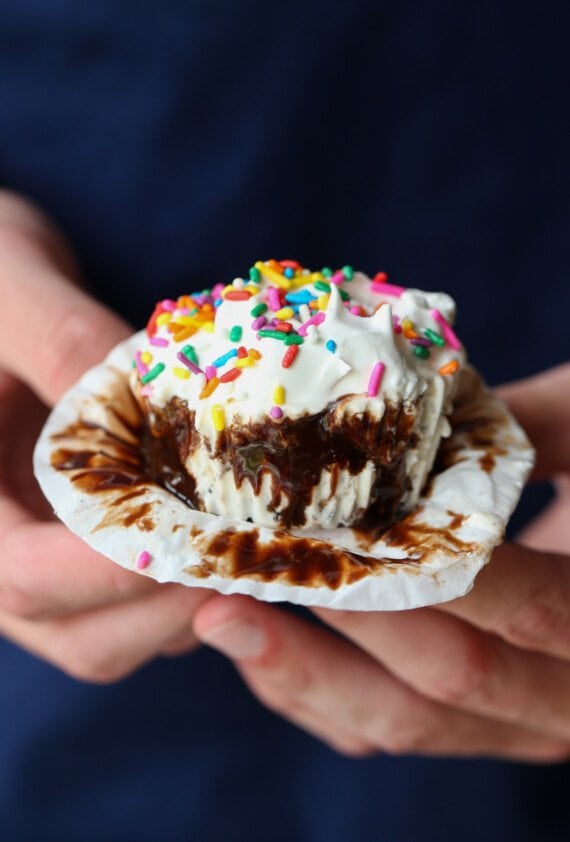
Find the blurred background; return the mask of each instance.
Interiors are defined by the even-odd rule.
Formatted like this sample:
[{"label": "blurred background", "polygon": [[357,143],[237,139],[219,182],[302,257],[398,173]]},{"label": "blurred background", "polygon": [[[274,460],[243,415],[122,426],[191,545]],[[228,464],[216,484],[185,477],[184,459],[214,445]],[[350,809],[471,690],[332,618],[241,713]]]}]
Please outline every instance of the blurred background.
[{"label": "blurred background", "polygon": [[[569,358],[569,11],[568,2],[310,2],[269,3],[106,0],[82,5],[68,0],[21,0],[16,4],[0,3],[0,182],[35,199],[60,225],[80,257],[86,285],[140,328],[156,299],[210,286],[245,272],[256,259],[292,257],[313,268],[351,264],[371,274],[384,269],[395,283],[450,292],[458,303],[457,329],[474,363],[492,385],[532,374]],[[220,657],[205,651],[185,661],[160,661],[113,688],[80,686],[4,642],[0,654],[5,680],[0,699],[0,714],[10,726],[0,742],[0,837],[7,840],[264,840],[433,840],[570,840],[569,767],[534,768],[496,763],[377,758],[358,762],[342,759],[260,708]],[[528,492],[514,522],[514,531],[549,499],[545,485]]]}]

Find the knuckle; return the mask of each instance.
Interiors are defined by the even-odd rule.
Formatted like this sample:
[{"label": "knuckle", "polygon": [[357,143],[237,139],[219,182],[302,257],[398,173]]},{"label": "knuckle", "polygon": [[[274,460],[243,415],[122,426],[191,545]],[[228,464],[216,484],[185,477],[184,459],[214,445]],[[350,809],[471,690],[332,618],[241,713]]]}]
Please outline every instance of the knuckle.
[{"label": "knuckle", "polygon": [[30,579],[28,566],[13,564],[8,566],[7,580],[0,589],[0,604],[3,610],[15,617],[23,620],[36,621],[44,619],[47,615],[46,607],[42,602],[41,598],[34,592],[33,579]]},{"label": "knuckle", "polygon": [[463,707],[476,701],[480,704],[488,701],[491,687],[490,677],[497,668],[497,653],[490,643],[485,641],[478,635],[466,632],[461,640],[456,641],[458,648],[453,657],[438,674],[432,676],[424,692],[431,699],[453,706]]},{"label": "knuckle", "polygon": [[568,608],[563,597],[562,589],[556,582],[550,582],[544,586],[528,595],[526,599],[514,608],[500,632],[508,641],[521,648],[542,650],[563,641],[570,645],[569,620]]},{"label": "knuckle", "polygon": [[414,754],[421,754],[433,747],[431,735],[429,733],[423,722],[405,722],[393,723],[379,743],[379,748],[386,753],[395,756],[402,756]]},{"label": "knuckle", "polygon": [[85,683],[103,685],[115,683],[129,674],[133,670],[126,668],[122,660],[117,657],[116,653],[103,649],[95,649],[80,644],[76,644],[67,649],[59,664],[61,668],[67,675],[76,680]]}]

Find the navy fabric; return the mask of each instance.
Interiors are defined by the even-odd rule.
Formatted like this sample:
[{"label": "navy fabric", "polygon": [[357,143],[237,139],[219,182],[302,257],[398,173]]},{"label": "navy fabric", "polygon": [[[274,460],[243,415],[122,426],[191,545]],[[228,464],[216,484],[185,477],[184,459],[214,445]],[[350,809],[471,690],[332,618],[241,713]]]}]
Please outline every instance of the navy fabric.
[{"label": "navy fabric", "polygon": [[[110,0],[81,4],[68,0],[23,0],[0,6],[0,181],[31,196],[57,219],[76,247],[90,288],[140,327],[155,299],[230,279],[257,258],[293,256],[310,266],[353,264],[372,273],[385,268],[396,282],[451,291],[459,304],[458,329],[477,365],[492,383],[529,374],[568,358],[568,180],[568,4],[373,2],[209,2]],[[7,643],[1,643],[0,839],[15,842],[202,840],[373,842],[504,840],[556,842],[570,838],[570,765],[543,768],[499,763],[378,757],[363,761],[345,760],[269,713],[251,698],[225,660],[206,650],[186,659],[153,663],[129,679],[109,688],[80,685]],[[537,509],[547,490],[530,493],[516,523]]]}]

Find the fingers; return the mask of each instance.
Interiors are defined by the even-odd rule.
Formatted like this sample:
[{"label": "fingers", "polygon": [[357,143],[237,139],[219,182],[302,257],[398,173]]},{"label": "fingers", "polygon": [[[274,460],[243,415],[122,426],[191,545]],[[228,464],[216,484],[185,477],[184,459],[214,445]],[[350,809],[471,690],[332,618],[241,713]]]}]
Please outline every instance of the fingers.
[{"label": "fingers", "polygon": [[439,610],[449,613],[496,635],[522,649],[536,651],[570,661],[570,558],[564,556],[540,552],[514,544],[505,544],[495,550],[492,560],[478,575],[474,588],[466,597],[438,606]]},{"label": "fingers", "polygon": [[175,585],[162,585],[151,594],[118,606],[111,606],[54,621],[30,622],[0,612],[0,633],[75,678],[87,682],[107,683],[119,680],[161,653],[171,639],[178,637],[185,631],[190,633],[193,614],[200,602],[208,597],[207,591]]},{"label": "fingers", "polygon": [[534,474],[537,479],[553,476],[556,472],[570,471],[570,401],[568,397],[570,393],[570,362],[543,373],[499,388],[496,393],[506,401],[537,449],[537,463]]},{"label": "fingers", "polygon": [[138,595],[149,593],[159,587],[155,582],[144,576],[127,571],[98,554],[59,523],[20,523],[0,538],[0,608],[21,618],[37,620],[127,601]]},{"label": "fingers", "polygon": [[564,741],[541,736],[528,730],[455,710],[428,699],[398,680],[368,654],[326,630],[245,597],[215,597],[204,604],[196,613],[194,628],[198,637],[233,658],[252,689],[270,707],[342,751],[356,755],[379,750],[396,754],[489,755],[532,760],[551,760],[564,756],[567,749]]},{"label": "fingers", "polygon": [[423,695],[453,708],[543,732],[570,743],[570,665],[556,659],[520,650],[455,618],[430,609],[389,613],[341,612],[319,609],[316,613],[382,664],[394,675]]},{"label": "fingers", "polygon": [[124,322],[73,284],[69,278],[71,260],[53,230],[33,208],[20,200],[3,194],[0,198],[0,291],[3,311],[3,329],[0,335],[0,358],[4,367],[28,384],[47,402],[54,403],[69,386],[89,367],[102,359],[111,347],[131,332]]}]

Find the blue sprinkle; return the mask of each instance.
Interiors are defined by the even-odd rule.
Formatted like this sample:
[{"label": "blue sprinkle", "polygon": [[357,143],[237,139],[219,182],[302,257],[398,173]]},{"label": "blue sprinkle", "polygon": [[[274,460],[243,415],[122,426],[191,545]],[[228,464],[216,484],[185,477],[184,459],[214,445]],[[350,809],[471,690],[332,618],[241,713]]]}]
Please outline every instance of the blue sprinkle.
[{"label": "blue sprinkle", "polygon": [[223,302],[223,298],[219,298],[214,301],[214,305],[216,308],[220,306]]},{"label": "blue sprinkle", "polygon": [[285,296],[286,301],[291,303],[295,303],[299,304],[306,303],[311,300],[316,296],[307,289],[303,289],[295,292],[287,293]]},{"label": "blue sprinkle", "polygon": [[294,269],[290,267],[286,267],[284,271],[284,276],[288,278],[289,279],[293,278],[295,275]]},{"label": "blue sprinkle", "polygon": [[329,339],[326,343],[326,347],[330,352],[334,353],[336,349],[337,346],[335,341],[331,339]]},{"label": "blue sprinkle", "polygon": [[237,356],[237,349],[232,349],[225,354],[219,357],[210,364],[217,368],[221,367],[230,359]]}]

